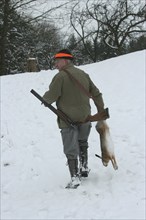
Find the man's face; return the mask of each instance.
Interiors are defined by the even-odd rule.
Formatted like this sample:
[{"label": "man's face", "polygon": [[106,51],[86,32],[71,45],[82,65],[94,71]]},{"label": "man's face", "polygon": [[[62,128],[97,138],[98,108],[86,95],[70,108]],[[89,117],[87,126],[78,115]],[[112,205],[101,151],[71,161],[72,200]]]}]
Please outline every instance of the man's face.
[{"label": "man's face", "polygon": [[59,70],[60,70],[67,64],[67,60],[65,59],[60,59],[62,58],[58,59],[55,59],[54,64],[56,69],[57,68]]}]

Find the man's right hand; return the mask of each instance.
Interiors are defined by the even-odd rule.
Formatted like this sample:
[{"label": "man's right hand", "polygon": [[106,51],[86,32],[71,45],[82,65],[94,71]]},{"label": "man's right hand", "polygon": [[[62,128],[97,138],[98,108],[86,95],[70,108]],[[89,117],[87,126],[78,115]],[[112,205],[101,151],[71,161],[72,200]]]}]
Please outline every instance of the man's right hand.
[{"label": "man's right hand", "polygon": [[90,115],[86,118],[85,122],[89,122],[88,121],[92,122],[104,120],[108,119],[110,116],[109,115],[108,108],[105,109],[101,112],[97,113],[94,115]]}]

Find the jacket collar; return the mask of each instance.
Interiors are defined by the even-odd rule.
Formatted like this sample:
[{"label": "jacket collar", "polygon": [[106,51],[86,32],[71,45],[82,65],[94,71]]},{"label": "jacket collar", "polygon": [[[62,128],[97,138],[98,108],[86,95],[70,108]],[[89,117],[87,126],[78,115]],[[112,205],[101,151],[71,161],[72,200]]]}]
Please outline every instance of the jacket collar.
[{"label": "jacket collar", "polygon": [[65,65],[61,70],[67,69],[74,66],[73,63],[68,63],[70,64]]}]

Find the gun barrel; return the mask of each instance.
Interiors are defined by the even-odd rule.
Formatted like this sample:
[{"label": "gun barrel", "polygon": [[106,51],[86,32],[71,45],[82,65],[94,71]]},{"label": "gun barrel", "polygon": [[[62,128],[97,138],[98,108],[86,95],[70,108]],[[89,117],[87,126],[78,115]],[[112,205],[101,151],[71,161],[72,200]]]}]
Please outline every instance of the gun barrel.
[{"label": "gun barrel", "polygon": [[66,123],[67,125],[72,126],[73,126],[74,122],[70,119],[63,113],[59,110],[55,108],[50,104],[46,102],[43,98],[43,97],[40,96],[36,91],[32,89],[30,92],[37,98],[47,107],[52,111]]}]

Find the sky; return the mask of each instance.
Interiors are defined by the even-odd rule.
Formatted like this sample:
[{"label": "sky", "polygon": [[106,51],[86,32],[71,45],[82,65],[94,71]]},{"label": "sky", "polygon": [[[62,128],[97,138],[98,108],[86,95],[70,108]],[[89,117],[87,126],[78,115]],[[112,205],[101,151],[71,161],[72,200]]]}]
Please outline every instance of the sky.
[{"label": "sky", "polygon": [[[91,170],[88,178],[82,178],[80,186],[76,189],[65,189],[66,184],[70,181],[70,177],[63,149],[60,131],[57,125],[56,117],[49,109],[44,107],[30,92],[31,88],[35,90],[42,96],[47,89],[50,83],[57,70],[50,70],[33,73],[29,73],[1,76],[1,220],[35,220],[39,219],[48,220],[74,219],[105,220],[145,220],[145,177],[145,78],[146,68],[145,64],[146,56],[146,50],[143,50],[92,64],[80,66],[81,69],[88,73],[93,81],[103,94],[105,106],[109,108],[110,116],[106,121],[110,128],[110,132],[114,147],[115,154],[118,165],[118,170],[114,170],[111,163],[106,167],[103,166],[101,160],[94,155],[97,154],[101,155],[99,139],[99,136],[95,129],[96,122],[92,122],[92,127],[89,139],[89,167]],[[92,113],[95,114],[95,107],[91,100]]]}]

